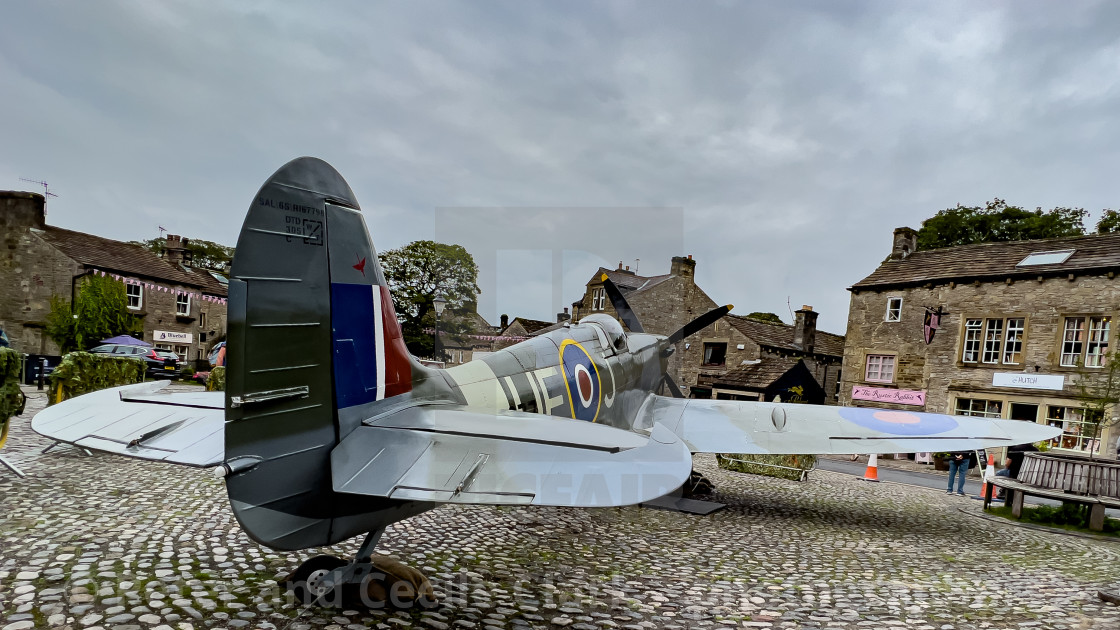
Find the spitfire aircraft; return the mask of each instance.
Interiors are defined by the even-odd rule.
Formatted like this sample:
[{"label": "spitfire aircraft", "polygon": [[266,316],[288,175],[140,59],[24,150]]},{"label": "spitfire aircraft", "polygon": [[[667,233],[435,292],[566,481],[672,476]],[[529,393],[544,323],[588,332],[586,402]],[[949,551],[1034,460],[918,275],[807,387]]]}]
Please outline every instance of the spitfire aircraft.
[{"label": "spitfire aircraft", "polygon": [[[690,477],[693,453],[828,454],[968,450],[1038,441],[1053,437],[1056,429],[1022,422],[876,409],[739,401],[683,399],[665,369],[676,342],[720,319],[731,307],[715,308],[668,337],[646,333],[622,294],[608,281],[604,282],[621,321],[600,313],[460,366],[442,369],[422,366],[406,349],[388,288],[360,208],[350,187],[330,165],[315,158],[297,158],[279,169],[254,197],[239,238],[229,283],[227,391],[164,394],[163,383],[144,383],[95,392],[52,406],[33,417],[33,430],[53,439],[122,455],[198,467],[214,467],[224,479],[232,511],[249,537],[273,549],[294,550],[330,545],[362,534],[366,537],[354,561],[318,555],[292,574],[315,582],[316,594],[359,581],[370,573],[370,555],[386,526],[442,504],[602,507],[638,504],[675,491]],[[655,394],[664,384],[671,397]]]}]

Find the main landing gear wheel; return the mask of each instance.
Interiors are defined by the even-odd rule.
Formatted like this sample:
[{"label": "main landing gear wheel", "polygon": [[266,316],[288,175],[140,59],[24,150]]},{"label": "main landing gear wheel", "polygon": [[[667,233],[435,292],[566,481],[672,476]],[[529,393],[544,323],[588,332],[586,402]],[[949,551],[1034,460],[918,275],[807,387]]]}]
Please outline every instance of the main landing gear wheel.
[{"label": "main landing gear wheel", "polygon": [[323,596],[327,594],[327,589],[323,582],[323,578],[332,571],[347,566],[348,562],[338,557],[327,555],[319,555],[311,558],[302,563],[288,578],[286,582],[286,588],[295,595],[297,601],[306,607],[322,597],[323,603],[328,603],[332,598]]}]

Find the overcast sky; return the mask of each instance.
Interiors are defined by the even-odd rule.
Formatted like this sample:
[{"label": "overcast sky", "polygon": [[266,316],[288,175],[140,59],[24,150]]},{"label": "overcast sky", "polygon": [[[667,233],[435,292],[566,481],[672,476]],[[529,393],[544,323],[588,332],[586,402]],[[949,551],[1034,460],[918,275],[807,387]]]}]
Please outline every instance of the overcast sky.
[{"label": "overcast sky", "polygon": [[[517,2],[311,3],[4,2],[0,16],[0,189],[36,190],[19,177],[46,180],[59,197],[49,200],[49,224],[124,240],[156,237],[159,225],[186,236],[233,244],[252,196],[264,179],[290,158],[311,154],[334,164],[358,195],[379,250],[424,238],[452,240],[456,232],[436,225],[438,216],[476,217],[509,243],[482,269],[482,314],[495,323],[499,312],[545,319],[576,298],[598,265],[639,264],[641,274],[667,273],[671,255],[693,254],[699,283],[717,303],[736,303],[736,312],[773,311],[789,321],[788,306],[814,305],[822,329],[844,333],[850,284],[869,274],[889,252],[892,231],[959,203],[976,206],[996,196],[1026,207],[1116,208],[1120,155],[1120,3],[784,2]],[[588,247],[500,218],[507,207],[611,238]],[[553,291],[554,261],[564,286]]]}]

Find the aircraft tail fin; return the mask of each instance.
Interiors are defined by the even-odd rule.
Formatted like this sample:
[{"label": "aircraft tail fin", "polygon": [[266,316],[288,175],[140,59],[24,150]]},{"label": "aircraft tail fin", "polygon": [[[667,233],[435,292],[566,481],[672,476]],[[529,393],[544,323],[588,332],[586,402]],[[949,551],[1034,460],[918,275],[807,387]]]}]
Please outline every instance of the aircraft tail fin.
[{"label": "aircraft tail fin", "polygon": [[330,471],[330,451],[368,416],[368,407],[386,398],[408,393],[412,388],[414,370],[423,370],[407,351],[377,256],[354,194],[340,174],[324,161],[301,157],[283,166],[263,185],[252,202],[239,238],[229,285],[225,446],[227,485],[234,511],[245,530],[257,540],[278,548],[296,548],[334,543],[345,529],[337,521]]}]

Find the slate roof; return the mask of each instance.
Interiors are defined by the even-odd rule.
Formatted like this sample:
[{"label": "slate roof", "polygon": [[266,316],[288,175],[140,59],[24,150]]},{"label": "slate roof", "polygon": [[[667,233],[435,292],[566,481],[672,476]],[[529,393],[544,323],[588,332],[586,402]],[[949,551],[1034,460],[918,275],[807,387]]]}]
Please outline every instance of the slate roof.
[{"label": "slate roof", "polygon": [[[897,287],[923,284],[934,281],[995,280],[1014,278],[1061,275],[1075,272],[1120,270],[1120,233],[1076,237],[976,244],[927,250],[919,250],[902,259],[885,261],[871,274],[850,287],[853,291],[876,287]],[[1064,263],[1021,267],[1015,266],[1031,253],[1067,250],[1076,250]]]},{"label": "slate roof", "polygon": [[[782,323],[766,322],[729,314],[725,319],[732,326],[744,335],[761,345],[786,350],[801,351],[801,349],[793,345],[794,326]],[[844,336],[822,331],[818,329],[815,336],[813,353],[830,355],[839,357],[843,356]]]},{"label": "slate roof", "polygon": [[780,378],[796,365],[802,359],[793,357],[765,357],[758,363],[739,367],[731,370],[721,375],[713,381],[713,385],[724,385],[762,390]]},{"label": "slate roof", "polygon": [[671,273],[649,277],[639,276],[633,273],[619,270],[612,270],[601,267],[587,284],[591,285],[600,283],[602,275],[606,274],[624,295],[647,290],[673,277]]},{"label": "slate roof", "polygon": [[227,295],[227,288],[205,270],[188,269],[170,262],[141,246],[46,225],[43,229],[33,229],[34,233],[68,257],[81,264],[98,269],[199,288],[209,294],[221,296]]},{"label": "slate roof", "polygon": [[516,316],[502,332],[509,329],[515,322],[520,322],[528,334],[532,334],[535,332],[552,325],[553,322],[529,319]]}]

